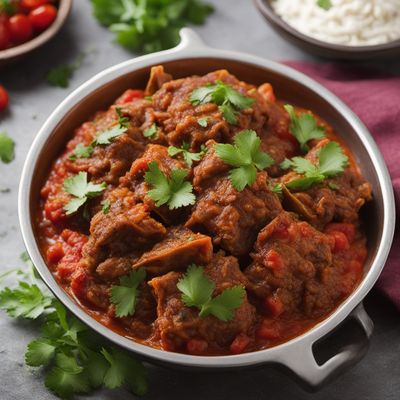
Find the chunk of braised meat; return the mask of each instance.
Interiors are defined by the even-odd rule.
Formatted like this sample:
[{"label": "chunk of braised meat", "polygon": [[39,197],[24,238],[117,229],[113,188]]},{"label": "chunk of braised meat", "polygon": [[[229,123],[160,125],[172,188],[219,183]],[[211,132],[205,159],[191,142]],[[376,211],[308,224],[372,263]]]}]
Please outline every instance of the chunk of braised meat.
[{"label": "chunk of braised meat", "polygon": [[[129,169],[133,161],[142,154],[145,148],[145,142],[140,125],[152,125],[151,115],[147,117],[150,103],[139,99],[124,105],[121,109],[126,117],[130,119],[128,130],[121,135],[112,139],[110,144],[106,145],[99,145],[95,146],[91,155],[85,158],[77,158],[73,160],[65,159],[67,169],[74,173],[81,171],[87,171],[92,178],[92,181],[104,181],[110,184],[117,185],[119,178],[125,174]],[[118,126],[118,115],[116,111],[116,106],[112,106],[107,112],[99,113],[93,121],[85,123],[76,131],[74,139],[69,142],[67,146],[67,155],[71,155],[77,145],[79,144],[88,146],[96,137],[103,132]]]},{"label": "chunk of braised meat", "polygon": [[171,228],[168,233],[162,241],[157,243],[150,251],[146,252],[133,264],[132,268],[145,268],[151,275],[160,275],[170,271],[183,269],[193,263],[204,265],[209,263],[213,254],[213,248],[211,238],[201,234],[195,233],[185,228],[179,227],[177,228]]},{"label": "chunk of braised meat", "polygon": [[259,229],[276,216],[281,211],[281,204],[278,197],[268,188],[268,175],[264,172],[258,172],[256,182],[251,186],[245,188],[242,192],[238,192],[232,185],[226,172],[229,168],[216,156],[212,147],[213,142],[211,140],[208,144],[209,149],[208,153],[194,170],[194,176],[193,181],[195,190],[198,196],[191,215],[185,225],[194,230],[208,233],[213,239],[214,244],[237,256],[247,254],[252,247]]},{"label": "chunk of braised meat", "polygon": [[[169,145],[181,146],[183,142],[189,143],[192,150],[198,151],[201,145],[210,139],[220,142],[230,142],[235,134],[244,129],[253,129],[257,131],[261,130],[268,117],[264,98],[258,93],[256,87],[240,81],[225,70],[219,70],[200,77],[196,76],[174,80],[166,83],[153,95],[153,104],[158,116],[158,120],[166,135]],[[254,103],[250,108],[242,110],[237,113],[237,125],[229,124],[224,118],[219,106],[213,103],[201,104],[194,107],[189,100],[193,91],[200,87],[215,83],[221,81],[231,86],[244,95],[255,99]],[[198,122],[199,118],[207,118],[207,126],[201,127]]]},{"label": "chunk of braised meat", "polygon": [[[240,307],[235,310],[233,319],[225,322],[211,315],[201,318],[197,309],[193,307],[186,307],[181,300],[182,293],[178,289],[176,285],[182,277],[182,273],[170,272],[165,275],[152,279],[149,283],[153,289],[157,302],[157,313],[158,317],[155,323],[156,335],[160,340],[164,350],[192,352],[192,343],[201,342],[204,353],[217,349],[221,350],[232,342],[238,335],[243,334],[247,335],[254,325],[255,319],[255,310],[245,297]],[[216,285],[213,296],[220,294],[224,289],[238,285],[246,286],[246,280],[239,267],[237,260],[233,257],[226,257],[218,254],[213,257],[211,262],[205,269],[205,273]]]},{"label": "chunk of braised meat", "polygon": [[146,96],[150,96],[154,94],[155,92],[161,88],[163,84],[172,80],[172,76],[164,71],[164,67],[162,65],[158,65],[151,68],[150,75],[148,82],[146,86],[145,93]]},{"label": "chunk of braised meat", "polygon": [[135,198],[134,194],[125,188],[119,188],[112,191],[107,198],[110,203],[110,211],[106,214],[100,210],[92,219],[90,226],[90,235],[88,243],[84,246],[84,256],[83,260],[86,266],[90,268],[94,268],[101,262],[110,257],[126,255],[139,250],[144,250],[163,238],[166,233],[166,228],[160,223],[152,218],[147,206],[140,203],[136,204]]},{"label": "chunk of braised meat", "polygon": [[154,202],[147,194],[150,188],[143,178],[148,168],[148,164],[153,161],[157,162],[159,168],[164,175],[170,176],[173,169],[185,169],[188,167],[183,162],[168,155],[168,149],[164,146],[155,144],[148,145],[144,154],[133,163],[130,169],[125,176],[121,178],[120,182],[122,186],[129,188],[135,195],[136,199],[145,203],[149,208],[160,216],[165,222],[169,224],[173,222],[176,224],[184,217],[186,211],[181,208],[174,210],[170,210],[166,204],[158,208]]},{"label": "chunk of braised meat", "polygon": [[[272,316],[276,317],[285,311],[288,315],[302,313],[309,317],[317,317],[334,308],[339,296],[340,291],[336,290],[338,285],[341,281],[338,277],[338,271],[333,261],[332,252],[335,248],[335,241],[331,235],[327,235],[318,231],[306,222],[297,220],[294,214],[283,212],[259,233],[254,251],[252,254],[253,262],[244,272],[250,283],[248,288],[261,302]],[[333,285],[336,289],[330,290],[332,283],[327,284],[326,280],[329,275],[334,276],[336,281]]]},{"label": "chunk of braised meat", "polygon": [[[372,191],[371,186],[362,176],[358,168],[354,162],[350,159],[350,164],[341,175],[327,179],[322,183],[313,185],[310,189],[303,191],[291,191],[291,195],[293,196],[291,209],[300,214],[316,227],[322,228],[328,223],[332,221],[343,222],[354,222],[358,221],[360,208],[367,202],[372,199]],[[317,162],[318,153],[320,149],[328,143],[329,139],[320,140],[317,145],[313,147],[305,157],[313,163]],[[285,175],[279,180],[283,183],[287,183],[300,177],[296,172],[291,171]],[[302,207],[306,212],[299,212],[295,205],[296,200],[300,202]]]},{"label": "chunk of braised meat", "polygon": [[108,258],[104,261],[99,264],[96,269],[96,273],[105,281],[114,281],[123,276],[129,274],[132,270],[132,266],[139,258],[141,253],[142,252],[138,251],[128,256],[122,257],[112,257]]}]

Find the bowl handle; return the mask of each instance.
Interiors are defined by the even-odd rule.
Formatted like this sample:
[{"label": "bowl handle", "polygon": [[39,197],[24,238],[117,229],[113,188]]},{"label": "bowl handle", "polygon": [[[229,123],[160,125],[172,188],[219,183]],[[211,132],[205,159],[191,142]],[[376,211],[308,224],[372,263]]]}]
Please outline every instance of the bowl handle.
[{"label": "bowl handle", "polygon": [[365,334],[366,338],[357,343],[353,343],[348,345],[340,352],[321,365],[318,364],[313,353],[313,346],[316,339],[312,339],[308,345],[301,341],[296,349],[291,348],[291,357],[285,360],[284,364],[309,387],[314,388],[318,388],[328,381],[340,374],[343,370],[359,361],[365,354],[369,345],[369,340],[373,331],[373,322],[366,312],[361,302],[352,312],[348,317],[354,319],[359,323]]},{"label": "bowl handle", "polygon": [[209,48],[198,34],[193,30],[189,28],[183,28],[181,29],[180,29],[179,33],[181,40],[177,47],[174,48],[174,50],[181,50],[185,49],[196,50],[204,48]]}]

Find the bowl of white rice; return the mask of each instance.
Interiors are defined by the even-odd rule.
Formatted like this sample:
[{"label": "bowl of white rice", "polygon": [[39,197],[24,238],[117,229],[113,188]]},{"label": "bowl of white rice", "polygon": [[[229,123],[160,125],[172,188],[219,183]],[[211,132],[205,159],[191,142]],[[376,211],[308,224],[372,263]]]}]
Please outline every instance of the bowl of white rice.
[{"label": "bowl of white rice", "polygon": [[368,59],[382,57],[393,57],[400,56],[400,0],[255,0],[256,5],[265,18],[280,35],[303,49],[325,57],[341,59]]}]

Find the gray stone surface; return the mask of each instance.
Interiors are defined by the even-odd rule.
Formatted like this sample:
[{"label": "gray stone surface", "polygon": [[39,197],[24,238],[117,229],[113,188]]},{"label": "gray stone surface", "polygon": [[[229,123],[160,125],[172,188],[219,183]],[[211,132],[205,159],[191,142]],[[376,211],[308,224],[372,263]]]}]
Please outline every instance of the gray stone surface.
[{"label": "gray stone surface", "polygon": [[[17,193],[19,178],[24,160],[30,145],[38,130],[49,114],[67,94],[96,73],[107,67],[134,56],[112,43],[112,35],[97,24],[91,14],[89,0],[76,0],[67,25],[56,39],[31,57],[8,69],[0,71],[0,83],[5,84],[11,94],[11,106],[9,112],[0,117],[0,131],[6,130],[17,142],[15,161],[9,165],[0,164],[0,243],[1,256],[0,270],[19,265],[18,258],[23,248],[17,217]],[[367,307],[376,324],[376,331],[372,339],[369,353],[358,365],[343,375],[334,383],[314,394],[305,392],[283,374],[271,369],[222,373],[200,373],[171,371],[155,367],[149,367],[150,390],[145,399],[182,399],[201,400],[206,399],[329,399],[388,399],[400,399],[400,316],[390,304],[376,293],[372,293],[367,300]],[[239,50],[274,59],[312,59],[308,55],[288,44],[276,35],[263,21],[249,0],[213,0],[217,10],[205,26],[196,29],[206,42],[218,48]],[[0,400],[42,400],[56,398],[44,388],[40,372],[29,371],[23,364],[23,356],[27,342],[32,339],[37,331],[35,324],[11,320],[0,312]],[[50,67],[73,60],[80,52],[92,48],[96,49],[74,76],[70,88],[66,90],[49,87],[45,81],[46,72]],[[98,399],[128,399],[133,397],[123,391],[100,391],[91,398]],[[399,62],[374,64],[380,69],[399,71]],[[6,194],[3,189],[10,189]]]}]

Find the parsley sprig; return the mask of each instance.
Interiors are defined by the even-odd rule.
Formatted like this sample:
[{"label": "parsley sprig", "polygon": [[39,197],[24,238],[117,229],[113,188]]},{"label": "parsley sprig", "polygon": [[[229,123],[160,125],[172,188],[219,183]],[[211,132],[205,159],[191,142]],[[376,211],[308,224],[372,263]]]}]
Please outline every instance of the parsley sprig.
[{"label": "parsley sprig", "polygon": [[234,286],[226,289],[216,297],[212,298],[212,295],[215,288],[215,283],[210,280],[204,273],[204,269],[193,264],[188,267],[186,274],[182,277],[177,284],[177,288],[182,292],[182,302],[188,307],[195,307],[200,310],[199,317],[205,317],[211,314],[223,321],[230,321],[234,316],[234,312],[243,302],[245,294],[245,289],[240,285]]},{"label": "parsley sprig", "polygon": [[41,321],[41,336],[29,343],[25,356],[25,362],[28,366],[37,368],[43,367],[45,383],[46,387],[61,398],[71,398],[74,394],[89,393],[103,386],[110,389],[125,386],[134,394],[142,395],[146,392],[147,384],[144,368],[142,364],[130,355],[109,344],[103,339],[84,325],[76,318],[67,313],[66,308],[53,297],[48,290],[44,288],[32,273],[28,274],[18,269],[14,271],[21,277],[16,288],[7,287],[0,292],[0,308],[6,311],[13,318],[35,319]]},{"label": "parsley sprig", "polygon": [[260,150],[261,141],[254,130],[244,130],[236,135],[234,139],[234,145],[228,144],[215,144],[215,152],[218,157],[227,164],[235,168],[230,170],[229,175],[232,185],[236,190],[241,191],[247,186],[251,186],[255,182],[256,178],[257,170],[263,170],[273,164],[273,159],[266,153]]},{"label": "parsley sprig", "polygon": [[122,109],[116,106],[116,112],[118,116],[118,125],[111,128],[98,134],[96,138],[87,146],[80,143],[76,146],[73,152],[68,158],[73,161],[79,158],[87,158],[91,156],[94,150],[97,145],[106,145],[111,144],[112,141],[123,134],[128,130],[129,126],[129,118],[123,115]]},{"label": "parsley sprig", "polygon": [[314,165],[307,159],[300,157],[295,157],[290,160],[286,159],[281,165],[282,169],[287,169],[291,168],[298,173],[304,175],[304,178],[295,179],[287,183],[286,187],[297,190],[306,190],[315,184],[323,181],[328,178],[334,177],[342,173],[348,165],[348,158],[344,153],[340,145],[336,142],[331,141],[321,148],[318,153],[318,162]]},{"label": "parsley sprig", "polygon": [[323,9],[327,11],[328,10],[333,7],[331,0],[317,0],[317,5]]},{"label": "parsley sprig", "polygon": [[188,167],[191,168],[194,161],[198,161],[205,155],[207,150],[205,146],[201,144],[201,151],[197,153],[193,153],[189,151],[190,147],[190,144],[186,142],[183,142],[181,148],[180,148],[173,146],[169,146],[168,150],[168,154],[169,156],[174,157],[180,154],[181,154]]},{"label": "parsley sprig", "polygon": [[288,113],[290,117],[291,121],[289,127],[290,132],[298,141],[300,145],[301,150],[305,152],[308,151],[309,148],[307,144],[310,140],[315,139],[321,139],[325,137],[325,131],[323,127],[318,126],[316,119],[311,115],[307,113],[302,113],[298,117],[292,105],[285,105],[284,108]]},{"label": "parsley sprig", "polygon": [[138,287],[144,280],[146,276],[146,271],[143,269],[139,269],[135,271],[132,271],[128,276],[124,276],[120,278],[120,286],[113,286],[111,289],[111,294],[110,299],[112,303],[116,306],[115,313],[117,317],[125,317],[129,315],[134,315],[136,306],[139,292]]},{"label": "parsley sprig", "polygon": [[107,187],[106,183],[96,184],[87,181],[87,172],[79,172],[78,174],[65,180],[63,187],[65,191],[74,197],[63,207],[66,212],[66,216],[72,214],[78,211],[78,209],[86,203],[88,199],[96,197],[100,195]]},{"label": "parsley sprig", "polygon": [[173,169],[171,172],[171,177],[169,178],[160,170],[156,161],[151,161],[148,166],[149,170],[145,174],[145,180],[152,188],[148,193],[149,197],[154,200],[157,207],[167,204],[170,210],[194,204],[195,200],[195,196],[193,193],[193,188],[191,183],[185,180],[188,174],[184,169]]},{"label": "parsley sprig", "polygon": [[4,132],[3,132],[1,133],[0,134],[0,158],[2,162],[6,163],[10,163],[14,158],[14,150],[15,144],[13,140]]},{"label": "parsley sprig", "polygon": [[224,117],[227,122],[233,125],[237,125],[237,115],[238,111],[251,107],[255,101],[253,98],[245,96],[238,91],[221,81],[217,81],[215,84],[211,84],[194,89],[190,97],[190,102],[194,105],[198,105],[208,103],[213,103],[217,104]]}]

